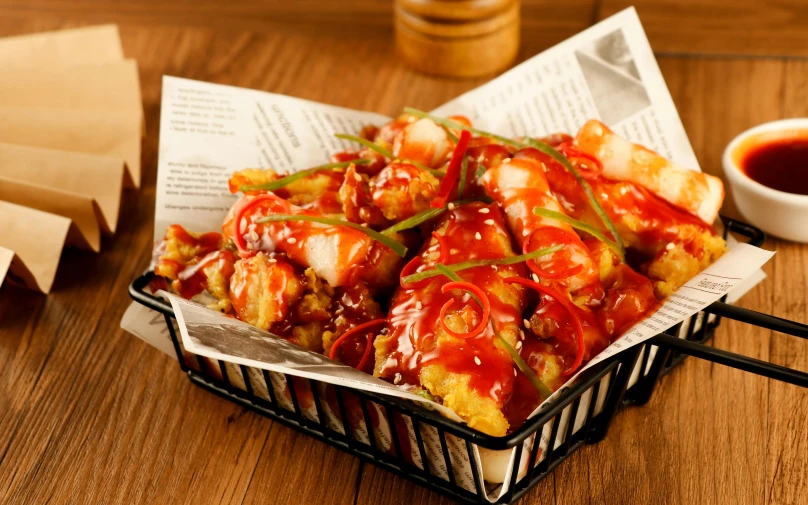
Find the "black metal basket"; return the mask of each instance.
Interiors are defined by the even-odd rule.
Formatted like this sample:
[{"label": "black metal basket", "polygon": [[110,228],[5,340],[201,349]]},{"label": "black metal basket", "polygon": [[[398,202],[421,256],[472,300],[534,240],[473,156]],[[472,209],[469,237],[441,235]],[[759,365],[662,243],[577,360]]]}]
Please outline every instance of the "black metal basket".
[{"label": "black metal basket", "polygon": [[[266,416],[295,428],[363,459],[462,502],[486,503],[484,484],[475,464],[467,465],[471,473],[470,478],[460,479],[458,451],[464,451],[463,459],[474,461],[474,448],[501,450],[515,448],[515,469],[510,475],[508,491],[495,503],[514,503],[582,444],[599,442],[605,436],[612,420],[621,406],[647,403],[659,379],[689,355],[808,388],[808,374],[704,345],[724,317],[808,339],[808,326],[718,302],[664,333],[592,367],[521,427],[505,437],[489,436],[405,400],[233,364],[193,355],[183,350],[170,304],[146,291],[153,274],[147,273],[130,284],[130,294],[134,300],[163,314],[181,367],[194,383]],[[725,218],[725,229],[758,247],[765,237],[759,229]],[[372,413],[383,416],[389,428],[389,441],[370,428],[374,425]],[[348,415],[348,402],[354,410],[358,402],[361,412],[360,424],[364,424],[365,430],[358,429]],[[313,400],[316,415],[308,415],[301,406],[303,393],[309,405]],[[425,432],[440,444],[427,445]],[[348,423],[334,425],[333,417]],[[281,395],[279,387],[286,387]]]}]

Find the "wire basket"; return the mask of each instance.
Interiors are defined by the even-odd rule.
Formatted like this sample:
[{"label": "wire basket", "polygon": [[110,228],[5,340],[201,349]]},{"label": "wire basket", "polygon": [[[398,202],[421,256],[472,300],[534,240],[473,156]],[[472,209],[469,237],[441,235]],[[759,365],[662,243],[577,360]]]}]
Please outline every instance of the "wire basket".
[{"label": "wire basket", "polygon": [[[724,317],[808,339],[808,326],[718,302],[656,337],[604,361],[586,371],[522,426],[504,437],[489,436],[406,400],[207,358],[189,353],[182,348],[173,310],[169,303],[146,290],[154,274],[146,273],[130,284],[130,294],[135,301],[163,314],[181,368],[194,383],[270,418],[295,428],[376,465],[464,503],[487,503],[485,485],[476,465],[462,465],[462,461],[474,461],[474,447],[495,451],[515,448],[514,469],[510,474],[507,491],[495,503],[511,504],[526,493],[581,445],[602,441],[618,409],[627,404],[642,405],[649,400],[659,379],[689,355],[808,388],[808,374],[704,345]],[[764,240],[764,234],[753,226],[724,218],[725,234],[731,232],[758,247]],[[387,430],[377,429],[386,424]]]}]

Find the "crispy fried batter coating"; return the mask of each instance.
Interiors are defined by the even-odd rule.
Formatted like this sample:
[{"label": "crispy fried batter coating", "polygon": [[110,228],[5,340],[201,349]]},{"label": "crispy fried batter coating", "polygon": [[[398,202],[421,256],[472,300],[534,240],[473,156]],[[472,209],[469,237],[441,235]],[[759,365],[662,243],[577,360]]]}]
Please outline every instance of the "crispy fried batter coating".
[{"label": "crispy fried batter coating", "polygon": [[439,180],[431,174],[411,164],[403,162],[394,162],[385,167],[371,182],[372,198],[373,204],[380,209],[385,218],[392,221],[401,221],[429,208],[439,186]]},{"label": "crispy fried batter coating", "polygon": [[692,253],[682,243],[672,243],[664,249],[651,261],[646,266],[646,274],[653,284],[654,291],[658,299],[663,299],[668,297],[691,278],[710,265],[726,252],[726,243],[721,237],[704,232],[695,239],[700,244],[695,248],[699,252],[699,256]]},{"label": "crispy fried batter coating", "polygon": [[260,252],[251,258],[245,258],[235,263],[235,272],[230,281],[231,297],[233,307],[240,319],[264,330],[269,330],[271,325],[284,319],[287,315],[291,306],[299,301],[303,293],[303,284],[296,274],[292,265],[286,261],[268,257],[266,254]]}]

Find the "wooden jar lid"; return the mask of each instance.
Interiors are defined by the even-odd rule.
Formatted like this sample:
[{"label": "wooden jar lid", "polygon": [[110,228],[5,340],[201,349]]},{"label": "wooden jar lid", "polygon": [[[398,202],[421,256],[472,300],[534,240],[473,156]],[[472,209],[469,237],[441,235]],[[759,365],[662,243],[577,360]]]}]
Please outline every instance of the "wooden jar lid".
[{"label": "wooden jar lid", "polygon": [[420,71],[436,75],[462,77],[474,77],[496,73],[508,67],[517,56],[519,41],[519,10],[520,4],[518,0],[395,0],[395,23],[396,41],[399,52],[408,64]]}]

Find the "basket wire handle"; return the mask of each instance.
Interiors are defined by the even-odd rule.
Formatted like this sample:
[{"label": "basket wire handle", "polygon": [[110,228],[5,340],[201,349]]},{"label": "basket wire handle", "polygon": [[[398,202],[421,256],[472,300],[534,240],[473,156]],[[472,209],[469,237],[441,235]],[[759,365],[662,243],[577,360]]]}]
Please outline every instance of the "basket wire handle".
[{"label": "basket wire handle", "polygon": [[[659,334],[648,341],[652,344],[727,366],[799,386],[808,388],[808,373],[713,347],[688,340],[664,334]],[[808,339],[808,325],[787,320],[750,310],[737,307],[721,302],[716,302],[705,308],[704,312],[762,327],[801,338]]]}]

